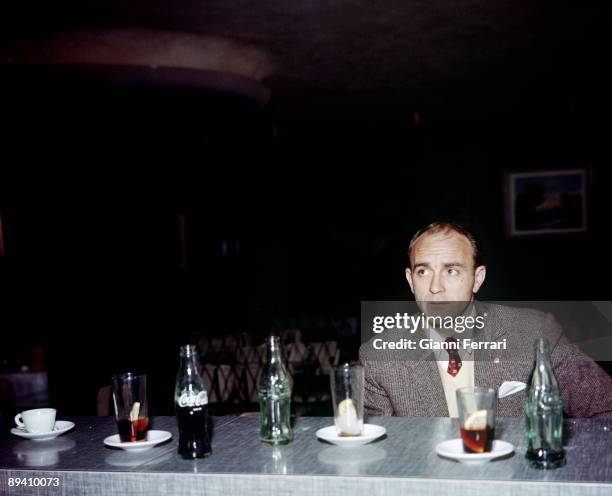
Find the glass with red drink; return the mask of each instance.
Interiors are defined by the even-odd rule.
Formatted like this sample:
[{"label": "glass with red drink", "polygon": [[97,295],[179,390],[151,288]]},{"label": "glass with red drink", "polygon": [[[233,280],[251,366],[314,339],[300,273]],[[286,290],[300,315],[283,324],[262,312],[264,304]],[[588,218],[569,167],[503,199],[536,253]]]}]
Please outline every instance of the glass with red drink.
[{"label": "glass with red drink", "polygon": [[119,435],[121,442],[131,442],[140,441],[146,439],[149,423],[147,402],[146,375],[140,374],[128,373],[112,376],[112,384],[113,400]]},{"label": "glass with red drink", "polygon": [[460,431],[465,453],[476,453],[491,452],[493,443],[495,430],[495,423],[497,403],[497,392],[494,388],[468,387],[459,389],[456,391],[460,425]]}]

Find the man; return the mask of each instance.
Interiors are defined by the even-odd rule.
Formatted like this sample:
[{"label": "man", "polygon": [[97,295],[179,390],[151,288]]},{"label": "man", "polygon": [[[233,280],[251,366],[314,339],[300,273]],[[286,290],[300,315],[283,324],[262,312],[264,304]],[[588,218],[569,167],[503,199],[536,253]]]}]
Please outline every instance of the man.
[{"label": "man", "polygon": [[[469,232],[456,224],[435,222],[416,233],[409,246],[410,267],[406,269],[406,277],[418,305],[424,314],[433,314],[450,302],[456,302],[462,315],[482,318],[483,328],[473,334],[481,341],[506,342],[506,353],[492,350],[450,349],[423,352],[419,359],[400,360],[391,352],[372,350],[371,341],[361,346],[360,359],[365,368],[365,409],[371,415],[426,416],[457,416],[455,392],[458,387],[475,386],[498,388],[505,383],[527,382],[534,358],[533,345],[536,336],[546,337],[551,345],[551,362],[563,395],[565,415],[569,417],[612,417],[612,378],[592,360],[566,340],[559,325],[551,315],[539,311],[476,302],[474,298],[486,278],[486,267],[481,264],[478,244]],[[524,394],[523,390],[498,399],[498,416],[522,416]],[[454,329],[435,329],[421,329],[431,340],[439,343],[456,340]]]}]

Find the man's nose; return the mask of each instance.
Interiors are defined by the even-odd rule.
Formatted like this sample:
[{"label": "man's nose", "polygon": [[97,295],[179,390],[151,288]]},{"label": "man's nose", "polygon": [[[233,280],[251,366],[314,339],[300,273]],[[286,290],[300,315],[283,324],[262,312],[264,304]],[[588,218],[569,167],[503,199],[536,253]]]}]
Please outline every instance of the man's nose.
[{"label": "man's nose", "polygon": [[431,291],[429,292],[433,294],[437,294],[443,292],[444,292],[445,289],[442,283],[441,276],[440,274],[435,274],[432,278],[429,290]]}]

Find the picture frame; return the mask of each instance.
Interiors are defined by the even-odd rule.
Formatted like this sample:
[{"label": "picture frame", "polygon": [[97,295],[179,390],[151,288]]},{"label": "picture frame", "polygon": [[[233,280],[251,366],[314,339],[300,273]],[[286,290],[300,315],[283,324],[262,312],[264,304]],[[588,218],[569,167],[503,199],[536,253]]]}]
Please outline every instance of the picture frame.
[{"label": "picture frame", "polygon": [[537,171],[506,171],[504,175],[504,191],[506,235],[512,237],[582,233],[587,231],[588,169],[584,168],[549,169]]}]

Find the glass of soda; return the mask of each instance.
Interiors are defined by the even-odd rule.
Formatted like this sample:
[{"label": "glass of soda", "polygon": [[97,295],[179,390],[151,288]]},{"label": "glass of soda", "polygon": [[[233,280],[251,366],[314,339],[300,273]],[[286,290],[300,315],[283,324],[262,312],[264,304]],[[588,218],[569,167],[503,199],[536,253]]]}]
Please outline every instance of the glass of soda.
[{"label": "glass of soda", "polygon": [[459,416],[461,437],[463,442],[464,452],[469,453],[482,453],[491,451],[494,438],[497,403],[497,391],[493,388],[471,387],[459,388],[456,393]]},{"label": "glass of soda", "polygon": [[149,424],[147,401],[147,397],[146,374],[127,373],[116,375],[111,378],[113,399],[114,406],[120,440],[122,442],[132,442],[145,440]]}]

